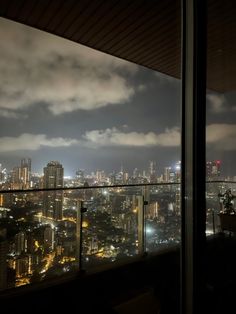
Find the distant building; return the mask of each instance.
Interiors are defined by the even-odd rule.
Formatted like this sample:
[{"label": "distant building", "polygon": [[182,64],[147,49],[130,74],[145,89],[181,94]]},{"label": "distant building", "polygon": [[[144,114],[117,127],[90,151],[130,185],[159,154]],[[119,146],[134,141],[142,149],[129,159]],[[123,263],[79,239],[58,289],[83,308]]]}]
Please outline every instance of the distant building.
[{"label": "distant building", "polygon": [[154,161],[149,161],[149,179],[150,183],[156,183],[157,181],[157,169],[156,162]]},{"label": "distant building", "polygon": [[20,232],[15,235],[15,250],[17,255],[19,255],[26,252],[27,248],[27,241],[26,234],[24,232]]},{"label": "distant building", "polygon": [[23,158],[25,159],[21,159],[21,165],[19,166],[14,167],[12,171],[11,172],[11,176],[10,181],[12,190],[13,189],[27,189],[30,187],[31,171],[31,159],[29,158]]},{"label": "distant building", "polygon": [[85,181],[85,177],[84,170],[80,169],[79,168],[76,172],[76,178],[79,184],[83,184]]},{"label": "distant building", "polygon": [[16,166],[16,168],[15,166],[11,172],[11,176],[10,181],[11,185],[11,189],[21,189],[23,188],[20,178],[21,177],[20,172],[20,167]]},{"label": "distant building", "polygon": [[20,180],[23,186],[23,189],[28,189],[30,187],[31,171],[31,159],[29,158],[25,158],[21,160],[20,173]]},{"label": "distant building", "polygon": [[164,181],[165,182],[170,182],[170,177],[171,167],[165,167],[164,170],[164,179],[163,177]]},{"label": "distant building", "polygon": [[[60,191],[56,190],[54,191],[44,192],[44,197],[43,216],[49,218],[51,218],[57,221],[62,219],[63,192],[64,191],[58,190]],[[45,189],[53,189],[62,188],[64,183],[64,169],[62,165],[57,161],[52,161],[48,163],[46,167],[44,167],[44,172],[43,185]]]},{"label": "distant building", "polygon": [[138,176],[138,169],[136,167],[133,171],[133,178],[137,178]]},{"label": "distant building", "polygon": [[4,168],[3,169],[2,164],[0,164],[0,184],[5,183],[7,178],[7,175],[6,168]]},{"label": "distant building", "polygon": [[176,182],[180,182],[181,178],[181,161],[178,161],[175,165],[175,180]]},{"label": "distant building", "polygon": [[47,226],[44,231],[44,243],[45,247],[46,247],[51,250],[54,250],[55,238],[55,229],[51,228],[51,226]]},{"label": "distant building", "polygon": [[220,179],[221,169],[221,161],[219,160],[215,160],[217,161],[207,161],[206,164],[206,180],[211,181],[215,180]]},{"label": "distant building", "polygon": [[16,278],[20,278],[26,276],[30,274],[32,274],[32,267],[31,269],[32,263],[32,256],[30,255],[20,255],[16,260],[16,267],[15,265],[16,273]]}]

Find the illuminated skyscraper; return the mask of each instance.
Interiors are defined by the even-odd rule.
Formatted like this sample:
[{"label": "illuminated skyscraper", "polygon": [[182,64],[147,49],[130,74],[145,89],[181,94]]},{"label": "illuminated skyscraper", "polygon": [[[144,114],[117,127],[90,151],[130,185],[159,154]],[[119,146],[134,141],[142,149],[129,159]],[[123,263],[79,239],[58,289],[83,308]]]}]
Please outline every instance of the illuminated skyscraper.
[{"label": "illuminated skyscraper", "polygon": [[[179,184],[178,186],[176,186],[175,203],[175,209],[177,214],[180,215],[181,211],[181,188]],[[181,161],[178,161],[175,166],[175,180],[176,182],[180,182],[181,180]]]},{"label": "illuminated skyscraper", "polygon": [[27,246],[27,241],[25,232],[20,232],[15,235],[15,250],[17,255],[19,255],[26,252]]},{"label": "illuminated skyscraper", "polygon": [[[63,191],[62,191],[54,190],[56,191],[45,192],[44,199],[43,217],[51,218],[57,221],[62,219],[62,213],[63,195]],[[62,188],[63,186],[64,169],[61,164],[57,161],[50,161],[44,169],[44,188],[47,189],[49,188],[52,189]]]},{"label": "illuminated skyscraper", "polygon": [[23,158],[25,159],[21,159],[21,165],[19,166],[14,167],[12,171],[11,172],[11,188],[14,189],[27,189],[30,187],[31,171],[31,159],[29,158]]},{"label": "illuminated skyscraper", "polygon": [[54,250],[55,240],[55,229],[51,228],[50,224],[49,226],[46,227],[44,231],[44,244],[46,248],[53,251]]},{"label": "illuminated skyscraper", "polygon": [[22,184],[24,189],[26,189],[30,187],[31,168],[31,159],[29,158],[23,158],[25,159],[21,159],[20,174],[20,180]]},{"label": "illuminated skyscraper", "polygon": [[175,178],[176,182],[180,182],[181,178],[181,161],[178,161],[175,165]]},{"label": "illuminated skyscraper", "polygon": [[133,171],[133,177],[136,178],[138,177],[138,169],[136,167]]},{"label": "illuminated skyscraper", "polygon": [[15,166],[11,172],[11,189],[22,189],[22,184],[20,178],[21,177],[20,172],[20,167],[16,166],[16,168]]},{"label": "illuminated skyscraper", "polygon": [[170,177],[171,167],[165,167],[164,170],[164,182],[170,182]]},{"label": "illuminated skyscraper", "polygon": [[79,168],[76,172],[76,179],[77,179],[79,184],[83,184],[85,180],[84,170],[80,169]]},{"label": "illuminated skyscraper", "polygon": [[4,183],[6,181],[7,177],[6,167],[5,169],[4,167],[3,169],[2,164],[0,164],[0,183]]},{"label": "illuminated skyscraper", "polygon": [[[143,238],[144,230],[144,212],[143,208],[144,204],[144,198],[145,196],[141,195],[133,195],[132,202],[133,209],[132,209],[135,214],[136,212],[137,218],[138,236],[137,241],[138,239],[138,245],[137,250],[138,248],[138,253],[142,253],[143,252],[144,242],[144,236]],[[145,195],[145,193],[146,189],[144,188],[143,194]]]},{"label": "illuminated skyscraper", "polygon": [[156,183],[157,181],[157,169],[156,162],[154,161],[150,161],[149,164],[149,173],[150,183]]}]

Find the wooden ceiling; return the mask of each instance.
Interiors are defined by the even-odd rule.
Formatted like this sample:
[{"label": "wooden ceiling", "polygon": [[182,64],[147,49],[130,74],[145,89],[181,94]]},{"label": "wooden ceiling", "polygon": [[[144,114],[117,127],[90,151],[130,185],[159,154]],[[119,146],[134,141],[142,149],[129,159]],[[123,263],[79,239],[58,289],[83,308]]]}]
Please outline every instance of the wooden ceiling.
[{"label": "wooden ceiling", "polygon": [[[90,47],[169,75],[180,79],[181,67],[181,7],[180,0],[70,0],[0,0],[0,16],[10,19],[71,40]],[[236,90],[236,0],[208,0],[208,51],[207,88],[222,92]]]}]

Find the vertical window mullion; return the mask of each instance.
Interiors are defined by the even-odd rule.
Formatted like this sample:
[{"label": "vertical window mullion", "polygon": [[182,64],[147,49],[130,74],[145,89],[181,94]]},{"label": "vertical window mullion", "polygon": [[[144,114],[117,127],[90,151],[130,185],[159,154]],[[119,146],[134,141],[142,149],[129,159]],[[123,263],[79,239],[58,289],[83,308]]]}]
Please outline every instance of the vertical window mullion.
[{"label": "vertical window mullion", "polygon": [[205,108],[206,98],[206,0],[183,0],[182,3],[182,164],[182,237],[181,260],[181,313],[191,314],[200,312],[200,309],[203,304],[204,278],[204,271],[203,266],[204,260],[205,238],[205,150],[206,136],[205,132],[206,128],[205,118],[206,112]]}]

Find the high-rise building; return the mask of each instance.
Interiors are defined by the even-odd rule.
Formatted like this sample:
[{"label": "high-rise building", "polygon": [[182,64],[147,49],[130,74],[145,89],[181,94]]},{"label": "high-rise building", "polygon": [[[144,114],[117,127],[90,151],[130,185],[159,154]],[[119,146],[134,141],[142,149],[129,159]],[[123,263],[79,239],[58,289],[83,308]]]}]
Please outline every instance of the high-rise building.
[{"label": "high-rise building", "polygon": [[137,195],[133,196],[133,202],[132,200],[133,206],[133,210],[135,209],[137,213],[137,222],[138,232],[138,236],[137,241],[138,239],[138,245],[137,250],[138,248],[138,253],[140,253],[143,251],[144,243],[144,236],[143,238],[144,230],[144,208],[145,194],[146,190],[144,187],[144,194],[142,195]]},{"label": "high-rise building", "polygon": [[20,174],[20,167],[16,166],[16,168],[15,166],[11,172],[11,180],[10,178],[11,185],[11,189],[22,189],[22,186],[20,178],[21,177]]},{"label": "high-rise building", "polygon": [[147,206],[146,215],[145,214],[146,218],[147,218],[152,220],[158,218],[160,209],[160,207],[157,201],[153,202]]},{"label": "high-rise building", "polygon": [[76,179],[77,179],[79,184],[83,184],[85,180],[84,170],[80,169],[79,168],[76,172]]},{"label": "high-rise building", "polygon": [[55,240],[55,229],[50,226],[47,226],[44,231],[44,244],[47,249],[54,250]]},{"label": "high-rise building", "polygon": [[156,162],[154,161],[150,161],[149,164],[149,175],[150,183],[156,183],[157,181],[157,169]]},{"label": "high-rise building", "polygon": [[123,176],[124,178],[124,184],[128,184],[127,183],[129,179],[129,173],[127,172],[125,172]]},{"label": "high-rise building", "polygon": [[100,183],[104,180],[105,176],[105,174],[103,170],[97,170],[96,173],[96,179],[98,183]]},{"label": "high-rise building", "polygon": [[21,159],[21,165],[19,166],[14,167],[12,171],[11,172],[11,179],[10,177],[11,187],[13,189],[27,189],[30,187],[31,171],[31,159],[29,158],[23,158],[25,159]]},{"label": "high-rise building", "polygon": [[180,182],[181,178],[181,161],[177,161],[179,162],[176,162],[175,167],[175,180],[176,182]]},{"label": "high-rise building", "polygon": [[20,174],[20,180],[22,184],[24,189],[26,189],[30,187],[31,169],[31,159],[29,158],[23,158],[25,159],[21,159]]},{"label": "high-rise building", "polygon": [[[180,215],[181,213],[181,189],[180,185],[178,185],[176,186],[175,195],[175,210],[177,215]],[[175,165],[175,182],[176,182],[180,183],[181,179],[181,161],[177,161]]]},{"label": "high-rise building", "polygon": [[221,171],[221,161],[219,160],[215,160],[217,161],[207,161],[206,164],[206,179],[210,181],[219,179]]},{"label": "high-rise building", "polygon": [[175,200],[175,210],[177,215],[181,215],[181,188],[179,184],[177,187],[176,185]]},{"label": "high-rise building", "polygon": [[138,176],[138,169],[136,167],[133,171],[133,178],[137,178]]},{"label": "high-rise building", "polygon": [[170,177],[171,167],[165,167],[164,170],[164,182],[170,182]]},{"label": "high-rise building", "polygon": [[17,256],[15,268],[16,270],[16,278],[20,278],[26,276],[33,273],[31,268],[32,264],[32,256],[27,254],[28,255],[24,254],[26,255],[20,255],[18,258]]},{"label": "high-rise building", "polygon": [[[43,216],[49,218],[51,218],[57,221],[62,219],[63,192],[64,191],[58,190],[60,191],[56,190],[55,191],[43,192],[45,193],[44,197],[44,201]],[[63,187],[64,177],[64,169],[62,165],[57,161],[50,161],[44,169],[44,175],[43,184],[45,189],[54,189],[61,188]]]},{"label": "high-rise building", "polygon": [[6,168],[4,168],[3,169],[2,164],[0,164],[0,182],[1,184],[5,182],[6,182],[7,176]]},{"label": "high-rise building", "polygon": [[27,248],[27,240],[25,232],[20,232],[15,235],[15,246],[16,254],[19,255],[26,252]]}]

